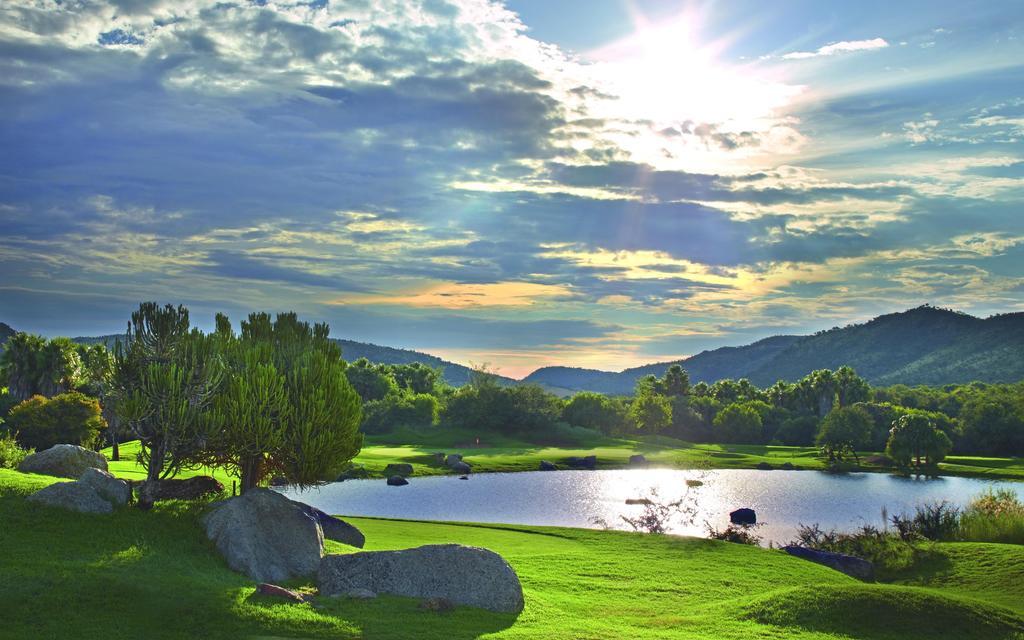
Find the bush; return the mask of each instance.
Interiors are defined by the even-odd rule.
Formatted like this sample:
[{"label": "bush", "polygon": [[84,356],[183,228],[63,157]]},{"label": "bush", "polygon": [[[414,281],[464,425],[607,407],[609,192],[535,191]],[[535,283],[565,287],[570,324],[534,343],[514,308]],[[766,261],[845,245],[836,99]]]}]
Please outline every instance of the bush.
[{"label": "bush", "polygon": [[891,521],[901,538],[909,541],[920,538],[936,541],[950,541],[955,540],[959,537],[960,519],[960,512],[958,508],[945,501],[935,503],[927,503],[916,508],[914,516],[898,515],[893,515]]},{"label": "bush", "polygon": [[833,530],[825,531],[815,524],[810,526],[801,525],[798,529],[797,539],[789,544],[825,551],[853,556],[870,561],[879,569],[885,572],[893,572],[910,567],[914,563],[916,551],[912,542],[896,534],[868,525],[863,525],[861,529],[853,533],[843,533]]},{"label": "bush", "polygon": [[26,450],[19,446],[15,438],[12,434],[4,434],[0,436],[0,468],[16,469],[20,462],[26,457],[34,451]]},{"label": "bush", "polygon": [[34,396],[14,407],[6,420],[8,431],[18,434],[17,438],[22,446],[39,450],[47,449],[57,444],[73,444],[86,447],[95,445],[100,433],[106,426],[97,400],[75,391],[50,397]]},{"label": "bush", "polygon": [[717,540],[741,544],[754,545],[759,545],[763,538],[754,532],[760,524],[746,525],[742,525],[730,523],[724,530],[720,531],[707,523],[709,538]]},{"label": "bush", "polygon": [[1024,544],[1024,504],[1012,491],[1004,490],[989,491],[974,499],[963,512],[960,518],[960,538],[966,541],[979,542],[991,542],[1017,544]]}]

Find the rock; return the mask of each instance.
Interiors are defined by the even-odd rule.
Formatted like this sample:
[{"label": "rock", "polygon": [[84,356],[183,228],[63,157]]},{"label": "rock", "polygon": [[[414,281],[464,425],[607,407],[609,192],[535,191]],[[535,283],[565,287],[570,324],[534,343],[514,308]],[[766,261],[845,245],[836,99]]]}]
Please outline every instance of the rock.
[{"label": "rock", "polygon": [[126,505],[130,500],[132,491],[128,483],[115,477],[110,473],[94,468],[89,468],[84,471],[78,481],[91,487],[102,498],[111,503],[114,507]]},{"label": "rock", "polygon": [[78,479],[87,468],[95,468],[106,471],[108,467],[106,458],[102,454],[79,446],[68,444],[58,444],[46,450],[29,455],[18,465],[18,470],[27,473],[35,473],[68,478]]},{"label": "rock", "polygon": [[362,600],[367,599],[373,599],[377,597],[377,594],[367,589],[361,589],[357,588],[346,592],[341,596],[351,599],[358,599]]},{"label": "rock", "polygon": [[397,476],[408,477],[413,475],[413,468],[411,464],[403,463],[393,463],[387,465],[384,471],[384,475],[389,476]]},{"label": "rock", "polygon": [[436,464],[445,464],[446,456],[445,452],[436,452],[432,454],[433,459]]},{"label": "rock", "polygon": [[729,515],[731,524],[744,525],[755,525],[757,522],[756,513],[753,509],[745,508],[741,508],[731,512]]},{"label": "rock", "polygon": [[824,551],[793,545],[782,547],[785,552],[797,557],[824,565],[858,579],[866,581],[873,581],[875,573],[874,565],[869,561],[856,557],[842,554]]},{"label": "rock", "polygon": [[780,468],[784,470],[794,470],[795,466],[790,462],[786,462],[782,464]]},{"label": "rock", "polygon": [[404,486],[409,484],[408,480],[401,476],[391,476],[387,478],[387,485],[392,486]]},{"label": "rock", "polygon": [[463,475],[458,477],[459,480],[467,480],[469,479],[467,475]]},{"label": "rock", "polygon": [[467,474],[471,472],[471,466],[467,463],[463,461],[458,461],[450,466],[451,470],[456,473],[461,474]]},{"label": "rock", "polygon": [[756,469],[761,470],[772,470],[773,468],[771,464],[767,462],[763,461],[761,462],[760,462],[756,465]]},{"label": "rock", "polygon": [[559,468],[555,464],[551,462],[546,460],[542,460],[539,464],[539,471],[555,471]]},{"label": "rock", "polygon": [[279,586],[267,583],[261,583],[257,585],[256,592],[259,595],[282,598],[293,602],[300,603],[305,602],[305,598],[300,594]]},{"label": "rock", "polygon": [[324,539],[328,539],[359,548],[363,548],[365,544],[365,536],[358,528],[340,519],[330,515],[316,508],[297,501],[293,501],[309,515],[317,520],[321,527]]},{"label": "rock", "polygon": [[373,592],[419,598],[445,598],[456,604],[477,607],[498,612],[519,613],[524,605],[522,589],[516,573],[501,556],[489,550],[453,544],[444,544],[394,551],[379,551],[325,556],[318,571],[317,584],[321,594],[328,595],[342,594],[355,589],[367,589]]},{"label": "rock", "polygon": [[567,462],[571,467],[576,468],[588,469],[592,470],[596,468],[596,456],[594,455],[583,457],[568,457]]},{"label": "rock", "polygon": [[287,478],[283,476],[274,476],[269,480],[269,485],[277,487],[287,486],[289,483]]},{"label": "rock", "polygon": [[341,482],[350,479],[367,479],[370,475],[363,465],[352,465],[337,477],[337,481]]},{"label": "rock", "polygon": [[114,510],[111,502],[100,496],[92,486],[79,482],[63,482],[50,485],[28,496],[27,501],[74,511],[82,513],[110,513]]},{"label": "rock", "polygon": [[648,498],[628,498],[624,501],[626,505],[651,505],[654,503]]},{"label": "rock", "polygon": [[215,503],[212,509],[201,518],[206,534],[233,570],[241,572],[260,582],[278,582],[297,577],[309,577],[315,574],[323,554],[323,534],[319,522],[306,511],[303,506],[272,490],[257,488],[248,490],[245,494]]},{"label": "rock", "polygon": [[648,462],[644,455],[631,455],[629,459],[629,465],[647,465]]},{"label": "rock", "polygon": [[456,608],[454,603],[450,600],[442,597],[436,598],[427,598],[423,600],[418,604],[418,608],[425,611],[446,612],[452,611]]},{"label": "rock", "polygon": [[220,494],[224,489],[222,484],[214,478],[209,476],[198,476],[186,479],[172,479],[142,482],[138,485],[137,494],[140,509],[148,509],[155,502],[165,500],[193,500],[212,495]]},{"label": "rock", "polygon": [[445,464],[450,467],[455,463],[462,461],[463,455],[454,453],[452,454],[448,454],[445,459]]}]

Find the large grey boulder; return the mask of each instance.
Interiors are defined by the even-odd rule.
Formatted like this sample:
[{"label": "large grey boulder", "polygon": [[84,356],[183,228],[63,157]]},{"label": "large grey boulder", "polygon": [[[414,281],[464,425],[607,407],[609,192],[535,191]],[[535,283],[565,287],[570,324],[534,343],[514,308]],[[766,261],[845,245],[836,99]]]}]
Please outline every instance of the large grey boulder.
[{"label": "large grey boulder", "polygon": [[450,467],[454,464],[462,461],[463,457],[461,454],[456,453],[452,453],[447,455],[445,459],[445,464]]},{"label": "large grey boulder", "polygon": [[90,486],[102,498],[106,500],[116,507],[125,505],[129,502],[131,495],[131,489],[127,482],[117,478],[107,472],[92,467],[84,471],[77,482]]},{"label": "large grey boulder", "polygon": [[107,500],[100,496],[91,485],[79,482],[63,482],[50,485],[28,496],[27,501],[35,503],[85,513],[94,513],[98,514],[109,513],[113,512],[113,505]]},{"label": "large grey boulder", "polygon": [[467,463],[463,461],[458,461],[451,465],[450,468],[453,472],[460,474],[467,474],[471,472],[471,466]]},{"label": "large grey boulder", "polygon": [[389,486],[404,486],[409,484],[408,480],[401,476],[395,475],[387,478],[386,483]]},{"label": "large grey boulder", "polygon": [[340,519],[309,505],[293,501],[297,504],[308,514],[317,519],[321,527],[324,539],[336,541],[354,547],[363,548],[365,544],[365,536],[358,528]]},{"label": "large grey boulder", "polygon": [[227,561],[228,566],[260,582],[279,582],[298,577],[309,577],[315,574],[323,554],[323,532],[317,519],[309,514],[301,505],[272,490],[257,488],[248,491],[243,495],[218,502],[200,519],[207,535]]},{"label": "large grey boulder", "polygon": [[523,610],[524,603],[521,585],[515,572],[501,556],[487,549],[451,544],[424,546],[407,550],[363,552],[344,555],[328,555],[323,558],[318,572],[317,583],[320,594],[329,596],[344,594],[357,589],[365,589],[372,592],[419,598],[445,598],[457,604],[477,607],[498,612],[517,613]]},{"label": "large grey boulder", "polygon": [[102,454],[79,446],[68,444],[58,444],[48,449],[27,456],[18,466],[18,470],[22,472],[44,474],[54,476],[78,479],[87,468],[96,468],[104,471],[108,469],[106,458]]},{"label": "large grey boulder", "polygon": [[787,553],[794,556],[824,565],[863,581],[873,581],[875,576],[875,568],[872,562],[857,557],[793,545],[789,545],[781,549]]}]

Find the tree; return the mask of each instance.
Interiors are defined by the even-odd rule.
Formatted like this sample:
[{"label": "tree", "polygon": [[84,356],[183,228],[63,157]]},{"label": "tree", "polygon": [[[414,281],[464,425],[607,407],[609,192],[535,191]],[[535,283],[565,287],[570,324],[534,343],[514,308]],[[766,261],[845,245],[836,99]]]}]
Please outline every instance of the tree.
[{"label": "tree", "polygon": [[821,448],[823,454],[827,456],[830,463],[842,462],[847,455],[852,455],[859,466],[859,458],[857,451],[870,441],[871,431],[873,422],[871,416],[862,407],[836,407],[827,414],[822,422],[816,441]]},{"label": "tree", "polygon": [[605,395],[594,392],[585,391],[576,394],[570,398],[562,410],[561,419],[571,425],[595,429],[609,435],[620,433],[623,429],[627,421],[626,411],[621,402],[617,402]]},{"label": "tree", "polygon": [[34,395],[39,395],[40,363],[42,350],[45,346],[45,339],[40,336],[20,332],[9,338],[6,344],[0,363],[9,393],[16,402],[21,402],[28,399]]},{"label": "tree", "polygon": [[119,341],[115,347],[116,416],[141,442],[141,461],[147,473],[147,481],[154,481],[171,476],[200,457],[212,426],[210,408],[224,377],[224,364],[218,352],[218,334],[205,335],[190,327],[188,310],[182,306],[161,306],[148,301],[133,313],[123,342]]},{"label": "tree", "polygon": [[241,336],[235,339],[226,323],[219,320],[217,336],[226,366],[226,383],[213,400],[209,420],[212,427],[199,458],[205,463],[227,464],[237,470],[243,492],[258,486],[269,473],[280,473],[292,484],[304,487],[334,478],[361,448],[362,435],[357,431],[362,418],[360,397],[348,381],[345,364],[336,343],[330,342],[328,325],[301,323],[294,313],[279,314],[272,323],[269,314],[253,313],[242,324]]},{"label": "tree", "polygon": [[952,442],[946,434],[937,428],[926,416],[916,413],[904,414],[894,422],[886,448],[886,453],[902,468],[909,468],[913,459],[913,466],[918,470],[922,468],[922,457],[926,467],[932,467],[945,458],[952,447]]},{"label": "tree", "polygon": [[967,400],[959,414],[963,423],[964,443],[974,453],[1003,456],[1024,455],[1024,410],[1018,407],[1008,398],[1003,398],[990,394],[986,394]]},{"label": "tree", "polygon": [[762,421],[761,417],[755,408],[742,403],[734,403],[727,406],[718,413],[714,419],[714,427],[716,432],[724,442],[753,444],[762,441]]},{"label": "tree", "polygon": [[864,402],[868,400],[870,396],[870,387],[866,380],[857,375],[853,368],[847,366],[843,366],[836,370],[834,375],[836,390],[836,396],[839,407],[849,406],[855,403]]},{"label": "tree", "polygon": [[838,390],[838,382],[834,373],[828,369],[815,370],[808,376],[812,392],[817,404],[816,410],[819,417],[824,416],[831,412],[835,404]]},{"label": "tree", "polygon": [[364,402],[376,400],[381,400],[390,393],[397,392],[398,386],[387,366],[374,365],[365,358],[360,358],[348,366],[345,373],[349,382]]},{"label": "tree", "polygon": [[672,420],[671,404],[667,398],[656,393],[644,392],[634,398],[629,410],[629,417],[638,429],[650,434],[657,434],[670,424]]},{"label": "tree", "polygon": [[90,345],[78,345],[78,353],[82,364],[83,380],[80,389],[99,400],[102,414],[107,426],[106,434],[112,448],[112,461],[119,461],[120,423],[115,409],[116,401],[114,382],[115,363],[112,353],[101,343]]},{"label": "tree", "polygon": [[70,392],[47,398],[38,394],[15,406],[7,417],[5,428],[16,434],[17,439],[24,447],[43,450],[58,444],[71,444],[88,447],[95,445],[100,432],[107,427],[101,415],[98,401],[78,392]]},{"label": "tree", "polygon": [[430,394],[434,392],[437,385],[442,378],[440,370],[428,366],[419,362],[414,362],[409,364],[388,366],[392,377],[400,388],[415,394]]},{"label": "tree", "polygon": [[690,381],[688,372],[677,364],[672,364],[666,371],[658,386],[661,394],[671,397],[688,395],[690,391]]},{"label": "tree", "polygon": [[39,391],[42,395],[50,397],[73,390],[79,386],[84,381],[83,376],[82,363],[78,353],[78,346],[67,337],[59,337],[48,340],[40,355],[40,364],[38,385]]}]

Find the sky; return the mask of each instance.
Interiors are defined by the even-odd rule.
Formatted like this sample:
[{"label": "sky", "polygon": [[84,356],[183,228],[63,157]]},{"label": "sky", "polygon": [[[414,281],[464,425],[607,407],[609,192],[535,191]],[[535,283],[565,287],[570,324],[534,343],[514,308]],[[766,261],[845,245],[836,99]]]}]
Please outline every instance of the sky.
[{"label": "sky", "polygon": [[238,321],[251,311],[296,311],[306,319],[329,322],[336,337],[416,349],[519,377],[548,364],[618,370],[783,333],[806,333],[928,303],[984,316],[1024,309],[1024,2],[831,2],[560,0],[318,0],[311,2],[168,0],[4,0],[0,13],[0,322],[48,336],[120,333],[141,300],[188,305],[195,324],[209,329],[218,310]]}]

